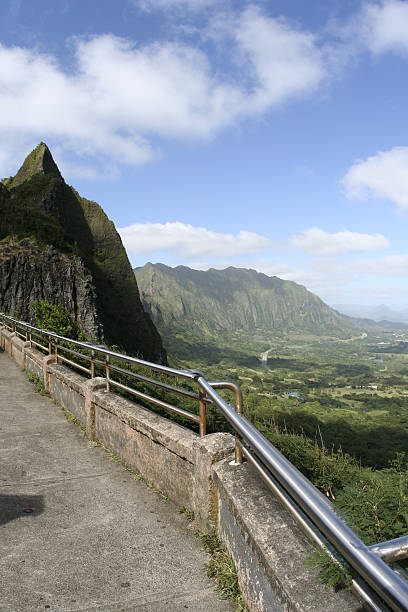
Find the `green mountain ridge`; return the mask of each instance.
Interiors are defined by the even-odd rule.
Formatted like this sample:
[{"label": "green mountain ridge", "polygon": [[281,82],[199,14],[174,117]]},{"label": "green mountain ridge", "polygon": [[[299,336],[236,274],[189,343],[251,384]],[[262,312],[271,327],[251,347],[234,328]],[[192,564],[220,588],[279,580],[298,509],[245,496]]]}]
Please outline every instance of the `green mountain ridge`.
[{"label": "green mountain ridge", "polygon": [[253,270],[229,267],[223,270],[212,269],[205,271],[194,270],[184,266],[171,268],[162,264],[153,264],[149,263],[134,270],[144,306],[151,315],[159,330],[166,335],[185,329],[198,336],[204,337],[222,332],[266,330],[285,331],[298,330],[319,335],[355,333],[365,322],[342,315],[328,306],[319,298],[301,285],[275,277],[270,277]]},{"label": "green mountain ridge", "polygon": [[276,345],[290,339],[293,344],[308,342],[329,343],[348,342],[365,336],[400,331],[408,327],[402,323],[378,322],[367,319],[356,318],[341,314],[326,304],[318,297],[297,283],[259,273],[254,270],[232,267],[222,270],[213,269],[201,271],[182,266],[173,268],[160,264],[147,264],[134,270],[144,307],[149,312],[163,339],[165,346],[172,355],[189,363],[195,360],[209,365],[222,362],[248,367],[258,365],[261,354]]},{"label": "green mountain ridge", "polygon": [[[26,320],[32,319],[27,307],[32,300],[43,299],[66,306],[81,329],[93,340],[119,346],[129,352],[153,361],[166,361],[160,337],[149,315],[143,310],[136,281],[124,248],[114,225],[97,203],[83,198],[64,181],[46,144],[41,142],[26,159],[17,174],[0,183],[0,308]],[[69,277],[70,281],[65,283],[63,276]]]}]

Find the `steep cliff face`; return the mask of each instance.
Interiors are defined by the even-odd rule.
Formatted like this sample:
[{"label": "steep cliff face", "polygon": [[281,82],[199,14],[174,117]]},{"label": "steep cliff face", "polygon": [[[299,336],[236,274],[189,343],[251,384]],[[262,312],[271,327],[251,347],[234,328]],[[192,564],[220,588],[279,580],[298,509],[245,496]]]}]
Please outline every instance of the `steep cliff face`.
[{"label": "steep cliff face", "polygon": [[96,341],[123,347],[126,351],[153,361],[165,361],[166,357],[159,335],[150,317],[143,309],[134,275],[119,236],[114,226],[97,203],[81,198],[76,191],[65,183],[46,145],[42,142],[27,158],[16,176],[5,180],[0,186],[0,308],[30,321],[29,302],[42,299],[65,306],[86,335]]},{"label": "steep cliff face", "polygon": [[285,281],[276,277],[269,277],[253,270],[239,269],[231,267],[224,270],[197,271],[181,266],[170,268],[162,264],[149,264],[134,270],[141,293],[143,303],[161,332],[167,335],[183,328],[203,337],[209,334],[215,335],[220,331],[233,331],[241,329],[246,331],[261,330],[299,330],[308,331],[316,334],[346,332],[356,326],[352,320],[339,314],[302,286],[290,281]]},{"label": "steep cliff face", "polygon": [[69,256],[59,252],[52,246],[40,247],[35,240],[28,238],[20,240],[13,238],[7,238],[0,242],[0,295],[3,299],[1,308],[26,321],[32,319],[28,306],[32,301],[45,300],[51,303],[62,304],[69,310],[73,319],[82,329],[88,337],[101,341],[104,337],[103,328],[97,316],[96,302],[97,298],[91,275],[80,257],[73,255]]}]

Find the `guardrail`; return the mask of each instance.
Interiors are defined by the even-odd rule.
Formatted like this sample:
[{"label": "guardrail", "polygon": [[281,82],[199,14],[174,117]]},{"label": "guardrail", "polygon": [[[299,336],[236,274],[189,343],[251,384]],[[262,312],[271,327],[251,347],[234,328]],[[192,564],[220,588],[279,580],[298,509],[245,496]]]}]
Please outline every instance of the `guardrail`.
[{"label": "guardrail", "polygon": [[[337,563],[343,563],[336,554],[339,553],[354,571],[353,590],[377,612],[383,612],[389,608],[399,612],[408,611],[408,574],[395,563],[393,569],[386,564],[408,557],[408,535],[397,539],[369,546],[365,545],[335,512],[329,500],[270,443],[242,414],[242,395],[239,386],[232,382],[224,381],[207,381],[202,372],[195,370],[178,370],[111,351],[106,347],[69,339],[49,331],[40,329],[0,313],[3,326],[34,346],[50,354],[55,354],[57,360],[79,369],[92,377],[100,370],[104,372],[107,382],[107,388],[117,388],[199,424],[200,435],[205,435],[206,405],[213,404],[218,408],[234,429],[236,437],[235,463],[240,464],[244,456],[259,474],[267,486],[294,518],[307,536]],[[112,377],[113,372],[188,398],[198,402],[199,416],[131,387]],[[198,393],[184,389],[121,367],[115,361],[149,369],[153,372],[182,379],[198,385]],[[217,389],[229,389],[235,393],[235,407],[228,403],[217,393]],[[71,358],[88,362],[89,368]]]},{"label": "guardrail", "polygon": [[[200,436],[206,435],[206,420],[207,404],[213,404],[212,400],[206,397],[197,384],[197,379],[202,373],[195,370],[180,370],[159,364],[153,363],[110,350],[108,347],[71,339],[47,330],[43,330],[4,314],[0,313],[3,326],[34,347],[46,353],[55,355],[57,363],[65,363],[71,367],[87,374],[92,378],[96,375],[103,375],[106,379],[107,390],[114,389],[119,389],[169,412],[180,416],[198,425]],[[124,379],[141,383],[161,389],[175,395],[181,396],[198,404],[198,414],[186,410],[168,402],[153,396],[125,383]],[[197,387],[197,392],[143,374],[134,369],[150,370],[148,371],[167,377],[183,380]],[[237,411],[242,412],[242,394],[238,386],[232,383],[220,381],[214,384],[219,388],[231,389],[235,392],[237,400]]]}]

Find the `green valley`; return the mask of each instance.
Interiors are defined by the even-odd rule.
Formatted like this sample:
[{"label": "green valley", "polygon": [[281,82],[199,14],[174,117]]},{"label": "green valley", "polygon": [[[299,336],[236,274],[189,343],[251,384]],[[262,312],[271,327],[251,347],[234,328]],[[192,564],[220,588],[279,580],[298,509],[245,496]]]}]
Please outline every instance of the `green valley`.
[{"label": "green valley", "polygon": [[328,448],[341,449],[366,465],[385,468],[396,454],[408,450],[408,328],[402,324],[380,323],[340,315],[300,285],[247,270],[232,268],[202,272],[183,267],[170,268],[161,264],[147,264],[135,271],[144,306],[151,314],[175,363],[180,366],[201,368],[211,378],[229,378],[239,383],[243,391],[247,416],[256,424],[303,435],[312,440],[322,440]]},{"label": "green valley", "polygon": [[[159,263],[135,270],[144,306],[150,313],[161,334],[172,365],[182,368],[194,367],[203,371],[208,379],[228,379],[236,381],[243,391],[244,413],[250,421],[337,505],[365,541],[370,543],[405,534],[408,530],[408,516],[404,509],[408,501],[408,467],[406,463],[408,440],[408,330],[406,325],[351,318],[339,314],[299,285],[258,274],[254,271],[233,269],[199,272],[183,267],[172,269]],[[207,413],[209,431],[229,430],[229,424],[210,406]],[[225,398],[231,400],[226,391]]]}]

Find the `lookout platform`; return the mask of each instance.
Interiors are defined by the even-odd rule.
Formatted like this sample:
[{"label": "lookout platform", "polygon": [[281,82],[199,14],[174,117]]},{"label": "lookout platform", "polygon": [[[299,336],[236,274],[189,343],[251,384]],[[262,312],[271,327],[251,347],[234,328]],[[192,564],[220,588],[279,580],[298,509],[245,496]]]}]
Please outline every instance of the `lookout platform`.
[{"label": "lookout platform", "polygon": [[5,354],[0,352],[0,534],[0,608],[1,612],[50,610],[56,612],[93,611],[115,612],[124,611],[228,611],[236,609],[231,603],[221,600],[204,569],[207,558],[199,542],[189,530],[187,520],[173,504],[138,481],[119,464],[113,462],[101,448],[93,446],[65,417],[49,397],[36,393],[24,374]]}]

